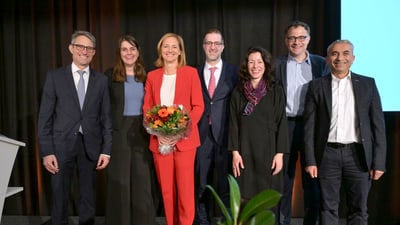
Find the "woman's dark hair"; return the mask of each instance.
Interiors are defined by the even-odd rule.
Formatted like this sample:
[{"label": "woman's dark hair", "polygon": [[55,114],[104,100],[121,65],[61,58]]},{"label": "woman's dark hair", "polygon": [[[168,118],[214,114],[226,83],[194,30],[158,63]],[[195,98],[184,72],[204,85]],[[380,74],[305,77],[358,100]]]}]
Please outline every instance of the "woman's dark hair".
[{"label": "woman's dark hair", "polygon": [[140,82],[145,83],[145,82],[147,75],[145,69],[141,50],[139,45],[136,39],[132,36],[128,35],[121,36],[118,42],[118,47],[116,51],[116,60],[115,65],[113,69],[113,81],[120,82],[125,82],[126,80],[126,72],[124,63],[121,57],[120,48],[121,50],[121,45],[123,41],[126,41],[137,48],[139,55],[135,63],[134,68],[134,76],[136,81]]},{"label": "woman's dark hair", "polygon": [[274,74],[274,66],[272,56],[268,51],[261,47],[257,46],[253,46],[248,49],[248,50],[239,68],[238,74],[241,81],[242,85],[247,81],[251,81],[251,76],[248,69],[248,65],[249,55],[253,53],[259,52],[261,54],[265,67],[265,69],[262,80],[263,79],[266,81],[267,85],[267,89],[268,91],[272,90],[275,81]]}]

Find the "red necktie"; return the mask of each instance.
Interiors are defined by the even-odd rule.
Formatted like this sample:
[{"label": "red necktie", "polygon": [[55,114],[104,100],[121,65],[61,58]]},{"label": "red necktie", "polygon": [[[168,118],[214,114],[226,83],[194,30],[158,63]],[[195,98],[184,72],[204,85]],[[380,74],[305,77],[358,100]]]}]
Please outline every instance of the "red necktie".
[{"label": "red necktie", "polygon": [[211,69],[210,67],[210,77],[208,86],[208,90],[210,97],[212,97],[214,93],[216,86],[216,82],[215,78],[214,73],[217,68],[216,67],[212,67]]}]

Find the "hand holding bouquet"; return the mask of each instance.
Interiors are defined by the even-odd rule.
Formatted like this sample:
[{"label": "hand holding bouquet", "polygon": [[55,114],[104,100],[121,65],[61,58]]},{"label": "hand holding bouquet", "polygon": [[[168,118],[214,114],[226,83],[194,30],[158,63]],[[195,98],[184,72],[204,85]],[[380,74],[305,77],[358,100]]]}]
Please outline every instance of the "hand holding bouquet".
[{"label": "hand holding bouquet", "polygon": [[181,139],[188,136],[190,131],[190,119],[188,114],[182,105],[171,105],[173,106],[156,105],[145,113],[144,121],[144,125],[148,133],[159,137],[159,150],[161,154],[168,154],[175,150],[175,144]]}]

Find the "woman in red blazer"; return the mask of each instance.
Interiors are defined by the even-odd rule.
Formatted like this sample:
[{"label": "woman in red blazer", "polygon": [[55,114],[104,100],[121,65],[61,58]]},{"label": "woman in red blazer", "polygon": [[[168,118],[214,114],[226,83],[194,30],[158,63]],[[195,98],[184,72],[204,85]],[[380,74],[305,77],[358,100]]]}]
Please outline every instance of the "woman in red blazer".
[{"label": "woman in red blazer", "polygon": [[[186,58],[183,40],[179,35],[172,33],[166,33],[160,40],[157,45],[158,57],[154,65],[159,68],[149,72],[145,87],[145,92],[143,109],[145,113],[154,106],[158,104],[170,106],[174,104],[179,105],[183,105],[185,109],[189,111],[189,115],[191,119],[191,131],[187,138],[176,140],[169,138],[151,135],[149,147],[153,154],[156,171],[162,194],[167,225],[192,225],[195,213],[194,180],[194,166],[196,149],[200,144],[200,142],[197,124],[204,110],[204,105],[200,81],[196,69],[186,65]],[[159,144],[175,145],[176,150],[168,154],[160,154],[158,148]]]}]

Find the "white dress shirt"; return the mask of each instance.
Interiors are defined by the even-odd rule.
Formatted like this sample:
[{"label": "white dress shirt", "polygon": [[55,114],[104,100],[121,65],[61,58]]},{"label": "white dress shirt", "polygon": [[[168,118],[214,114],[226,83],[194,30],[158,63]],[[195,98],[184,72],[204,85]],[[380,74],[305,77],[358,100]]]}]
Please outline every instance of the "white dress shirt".
[{"label": "white dress shirt", "polygon": [[354,143],[360,143],[360,139],[358,123],[358,118],[356,113],[355,104],[355,100],[353,88],[351,80],[351,74],[349,73],[345,78],[340,79],[332,75],[332,109],[330,129],[329,135],[328,142],[333,142],[345,144]]}]

